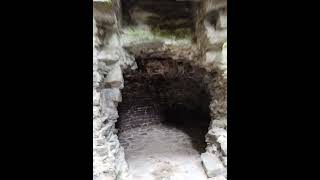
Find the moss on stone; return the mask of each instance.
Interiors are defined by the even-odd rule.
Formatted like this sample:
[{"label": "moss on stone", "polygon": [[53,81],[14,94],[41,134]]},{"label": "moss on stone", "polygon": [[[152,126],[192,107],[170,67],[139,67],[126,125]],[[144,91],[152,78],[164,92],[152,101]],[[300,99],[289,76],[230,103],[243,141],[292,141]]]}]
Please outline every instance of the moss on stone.
[{"label": "moss on stone", "polygon": [[178,43],[190,43],[192,39],[191,32],[187,30],[183,29],[179,29],[172,32],[170,31],[165,30],[155,29],[148,30],[148,28],[144,29],[143,27],[135,26],[127,26],[126,28],[122,29],[123,34],[121,38],[124,43],[130,43],[132,42],[137,43],[155,41],[167,42]]},{"label": "moss on stone", "polygon": [[157,27],[151,29],[151,32],[157,36],[164,37],[164,38],[177,39],[187,39],[192,37],[192,35],[191,30],[186,28],[170,29],[161,29]]}]

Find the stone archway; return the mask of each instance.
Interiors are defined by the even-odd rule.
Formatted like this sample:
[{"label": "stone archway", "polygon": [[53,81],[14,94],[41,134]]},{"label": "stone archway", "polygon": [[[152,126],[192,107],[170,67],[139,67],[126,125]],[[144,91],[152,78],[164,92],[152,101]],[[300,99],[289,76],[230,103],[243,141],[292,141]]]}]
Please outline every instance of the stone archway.
[{"label": "stone archway", "polygon": [[[93,75],[93,169],[94,179],[114,179],[123,180],[128,178],[128,165],[125,159],[124,149],[119,142],[115,125],[119,116],[117,108],[119,103],[124,100],[121,91],[125,86],[123,75],[128,70],[137,68],[136,59],[164,58],[170,58],[174,61],[186,62],[195,67],[203,68],[206,72],[214,74],[213,78],[204,75],[204,81],[207,85],[208,93],[211,97],[209,107],[211,119],[205,139],[207,144],[206,148],[206,152],[201,155],[203,165],[208,177],[226,177],[227,155],[227,76],[226,52],[222,50],[223,43],[226,49],[226,16],[226,1],[219,1],[209,0],[197,1],[193,7],[194,14],[194,31],[192,37],[185,39],[175,39],[179,36],[157,37],[153,34],[150,40],[150,32],[138,28],[138,31],[122,27],[122,11],[120,7],[121,2],[117,0],[105,0],[104,2],[94,0],[95,14],[94,22]],[[212,17],[217,19],[215,25],[210,24]],[[216,16],[209,16],[212,11],[218,12]],[[209,19],[209,24],[204,20]],[[164,72],[160,67],[160,72]],[[217,35],[212,36],[212,33]]]}]

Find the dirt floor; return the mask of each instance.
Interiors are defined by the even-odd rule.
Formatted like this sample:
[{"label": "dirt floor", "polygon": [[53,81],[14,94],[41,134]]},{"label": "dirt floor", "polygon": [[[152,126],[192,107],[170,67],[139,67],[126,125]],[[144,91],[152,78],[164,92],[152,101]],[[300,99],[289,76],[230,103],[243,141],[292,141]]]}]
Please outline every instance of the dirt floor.
[{"label": "dirt floor", "polygon": [[126,159],[129,165],[129,180],[206,180],[208,179],[201,164],[200,153],[204,151],[205,144],[204,143],[204,135],[203,131],[196,128],[176,128],[178,127],[162,124],[154,125],[147,127],[141,127],[128,130],[119,134],[119,140],[125,150]]}]

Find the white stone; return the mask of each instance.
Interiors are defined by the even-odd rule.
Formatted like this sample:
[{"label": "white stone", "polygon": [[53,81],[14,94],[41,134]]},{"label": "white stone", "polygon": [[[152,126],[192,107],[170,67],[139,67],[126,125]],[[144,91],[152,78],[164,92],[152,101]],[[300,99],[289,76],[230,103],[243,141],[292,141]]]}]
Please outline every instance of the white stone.
[{"label": "white stone", "polygon": [[223,136],[220,136],[217,140],[220,144],[220,145],[222,152],[226,157],[227,153],[227,137]]},{"label": "white stone", "polygon": [[106,80],[105,78],[105,83],[109,85],[109,86],[114,88],[118,88],[122,89],[124,86],[124,82],[123,78],[122,71],[119,65],[116,65],[108,74]]},{"label": "white stone", "polygon": [[208,180],[228,180],[223,176],[216,176],[218,177],[209,178]]},{"label": "white stone", "polygon": [[93,122],[93,126],[94,134],[95,134],[97,130],[101,129],[103,123],[102,122],[100,118],[94,118]]},{"label": "white stone", "polygon": [[93,82],[99,83],[101,81],[101,77],[99,73],[95,71],[93,73]]},{"label": "white stone", "polygon": [[226,173],[226,169],[223,165],[219,158],[212,154],[206,152],[201,154],[201,158],[203,165],[203,166],[208,177],[216,177],[220,175],[225,175]]},{"label": "white stone", "polygon": [[96,106],[93,106],[93,118],[99,117],[100,112],[100,108]]},{"label": "white stone", "polygon": [[100,93],[95,90],[97,89],[93,89],[93,106],[98,106],[100,103]]}]

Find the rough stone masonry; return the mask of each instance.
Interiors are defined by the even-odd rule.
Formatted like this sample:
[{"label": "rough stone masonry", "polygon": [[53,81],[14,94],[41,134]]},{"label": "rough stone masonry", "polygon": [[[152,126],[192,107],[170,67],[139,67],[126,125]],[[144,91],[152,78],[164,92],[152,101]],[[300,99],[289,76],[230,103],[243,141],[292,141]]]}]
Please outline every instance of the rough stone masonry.
[{"label": "rough stone masonry", "polygon": [[123,77],[123,73],[128,69],[137,69],[135,58],[169,58],[173,61],[184,61],[190,65],[203,68],[209,73],[214,74],[214,78],[203,77],[211,96],[210,110],[211,114],[211,122],[208,128],[208,132],[205,138],[207,143],[206,152],[201,155],[203,166],[208,178],[221,179],[227,179],[227,52],[227,0],[219,0],[182,1],[166,0],[161,1],[151,0],[130,0],[125,1],[115,0],[93,0],[93,179],[100,180],[127,180],[128,167],[123,149],[119,143],[115,126],[118,116],[117,106],[122,100],[121,90],[125,86]]}]

